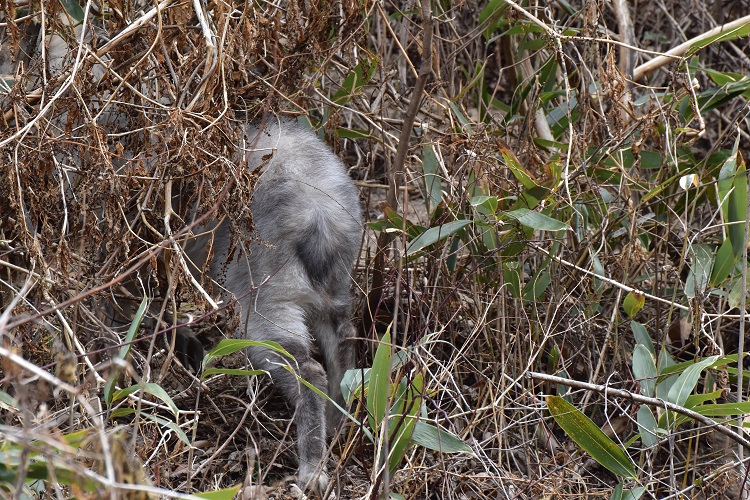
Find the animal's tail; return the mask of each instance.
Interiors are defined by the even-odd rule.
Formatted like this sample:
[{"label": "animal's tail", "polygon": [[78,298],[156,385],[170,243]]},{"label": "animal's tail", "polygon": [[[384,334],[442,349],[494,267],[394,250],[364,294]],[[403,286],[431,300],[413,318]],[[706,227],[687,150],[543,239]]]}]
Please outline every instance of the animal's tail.
[{"label": "animal's tail", "polygon": [[337,232],[329,220],[319,213],[315,213],[311,218],[309,224],[299,236],[296,245],[296,253],[311,281],[317,285],[322,285],[328,280],[338,263],[342,262],[342,256],[338,255],[342,247],[341,243],[337,244]]}]

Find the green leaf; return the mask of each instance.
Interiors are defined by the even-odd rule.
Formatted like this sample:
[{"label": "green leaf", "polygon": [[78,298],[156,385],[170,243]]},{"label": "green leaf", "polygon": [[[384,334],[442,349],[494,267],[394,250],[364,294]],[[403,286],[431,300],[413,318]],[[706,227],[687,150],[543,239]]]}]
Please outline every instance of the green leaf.
[{"label": "green leaf", "polygon": [[506,164],[516,179],[523,185],[525,189],[531,189],[538,186],[537,182],[533,178],[523,167],[517,159],[512,151],[504,147],[500,147],[501,154]]},{"label": "green leaf", "polygon": [[363,139],[378,140],[367,130],[361,129],[345,128],[338,128],[336,131],[336,136],[343,139]]},{"label": "green leaf", "polygon": [[550,189],[545,186],[538,186],[524,191],[523,191],[511,208],[512,210],[523,209],[528,209],[530,210],[536,208],[540,203],[544,199],[550,194]]},{"label": "green leaf", "polygon": [[[291,374],[303,385],[311,391],[332,405],[346,417],[357,425],[361,425],[361,422],[352,415],[344,408],[337,403],[325,392],[300,376],[291,365],[287,364],[280,366]],[[361,427],[361,429],[367,438],[373,443],[375,440],[371,432],[365,427]]]},{"label": "green leaf", "polygon": [[544,292],[545,292],[551,281],[551,274],[542,268],[540,268],[535,276],[524,286],[523,293],[523,297],[525,300],[530,302],[540,298]]},{"label": "green leaf", "polygon": [[733,150],[733,153],[725,160],[720,169],[717,180],[718,194],[718,201],[721,205],[722,215],[725,222],[730,222],[729,215],[729,197],[732,191],[734,181],[734,177],[737,171],[737,155]]},{"label": "green leaf", "polygon": [[550,373],[554,373],[558,365],[558,363],[561,357],[561,353],[557,345],[558,344],[553,344],[549,352],[547,366]]},{"label": "green leaf", "polygon": [[[606,277],[605,269],[593,247],[589,247],[588,250],[591,261],[593,271],[596,276]],[[600,279],[594,278],[595,288],[594,286],[596,292],[600,292],[603,291],[604,282]]]},{"label": "green leaf", "polygon": [[719,389],[712,392],[700,394],[691,394],[687,399],[684,404],[685,408],[689,408],[690,409],[699,405],[705,404],[708,401],[714,401],[723,396],[723,391]]},{"label": "green leaf", "polygon": [[553,133],[553,137],[559,140],[562,135],[567,129],[570,121],[574,123],[576,122],[580,114],[580,108],[576,97],[572,95],[569,102],[563,102],[548,111],[547,120]]},{"label": "green leaf", "polygon": [[[727,84],[720,87],[711,87],[697,95],[697,108],[700,109],[701,114],[706,115],[709,111],[725,104],[740,96],[747,97],[750,92],[750,78],[744,78],[736,82]],[[687,123],[694,118],[694,100],[691,95],[687,95],[680,100],[678,110]]]},{"label": "green leaf", "polygon": [[668,401],[680,406],[682,406],[695,387],[702,371],[717,360],[720,356],[711,356],[686,368],[685,370],[674,383],[670,389],[667,398]]},{"label": "green leaf", "polygon": [[637,423],[642,443],[645,448],[650,448],[658,444],[657,429],[657,422],[650,407],[646,405],[641,405],[637,413]]},{"label": "green leaf", "polygon": [[713,258],[710,246],[702,244],[695,244],[690,247],[692,258],[692,262],[691,271],[685,283],[685,293],[690,298],[703,295],[707,288],[711,274],[713,265]]},{"label": "green leaf", "polygon": [[432,227],[413,240],[412,240],[407,249],[406,255],[410,256],[428,246],[443,240],[459,231],[473,222],[470,220],[455,220],[437,227]]},{"label": "green leaf", "polygon": [[728,303],[731,308],[735,308],[740,307],[742,298],[743,288],[743,281],[740,275],[736,280],[734,280],[731,286],[728,297]]},{"label": "green leaf", "polygon": [[638,500],[643,494],[646,490],[646,487],[637,487],[631,490],[623,490],[623,483],[619,483],[613,490],[610,500]]},{"label": "green leaf", "polygon": [[645,346],[651,354],[655,357],[656,353],[652,340],[646,329],[644,325],[636,321],[631,321],[631,330],[633,331],[636,344],[641,344]]},{"label": "green leaf", "polygon": [[422,158],[422,162],[424,177],[426,195],[425,200],[428,212],[435,209],[442,200],[442,182],[441,178],[442,170],[433,144],[427,144],[423,147]]},{"label": "green leaf", "polygon": [[484,213],[486,215],[493,215],[496,213],[498,206],[498,201],[497,197],[484,195],[479,195],[471,198],[470,203],[473,207],[477,208],[480,213]]},{"label": "green leaf", "polygon": [[[745,415],[750,413],[750,403],[746,402],[734,403],[726,403],[718,404],[714,403],[706,404],[701,403],[710,400],[715,400],[722,395],[722,390],[717,390],[712,393],[704,394],[691,395],[686,402],[684,406],[689,409],[708,417],[731,417]],[[690,417],[683,415],[677,415],[673,423],[675,429],[683,424],[692,420]],[[663,425],[664,415],[660,419],[660,423]]]},{"label": "green leaf", "polygon": [[[171,421],[144,411],[139,412],[141,418],[147,419],[152,421],[163,427],[169,428],[187,445],[191,447],[192,446],[188,437],[179,425]],[[110,413],[110,418],[115,419],[133,415],[137,412],[134,408],[126,407],[120,407],[122,408],[117,408]]]},{"label": "green leaf", "polygon": [[743,402],[708,404],[695,406],[690,409],[702,415],[709,417],[731,417],[750,414],[750,402],[747,401]]},{"label": "green leaf", "polygon": [[27,470],[25,471],[26,479],[39,479],[47,481],[54,477],[55,482],[65,485],[75,485],[86,492],[92,493],[97,491],[97,482],[82,475],[77,474],[74,469],[63,466],[59,467],[52,464],[45,459],[38,459],[37,461],[30,463]]},{"label": "green leaf", "polygon": [[627,315],[632,318],[634,316],[644,307],[645,303],[645,295],[639,292],[631,291],[626,296],[623,302],[623,308]]},{"label": "green leaf", "polygon": [[729,223],[727,230],[736,260],[742,256],[744,245],[744,224],[746,219],[748,194],[748,182],[745,165],[741,155],[738,150],[739,140],[739,135],[733,147],[732,153],[724,162],[719,172],[718,183],[719,200],[721,204],[722,213],[725,222]]},{"label": "green leaf", "polygon": [[735,40],[739,38],[746,37],[750,34],[750,23],[746,23],[731,30],[724,31],[715,35],[706,38],[693,43],[683,57],[686,59],[690,57],[700,50],[712,44],[717,43]]},{"label": "green leaf", "polygon": [[550,413],[558,424],[566,433],[571,438],[597,462],[618,476],[629,478],[635,478],[635,465],[626,452],[608,437],[587,417],[572,405],[559,396],[547,396],[546,400]]},{"label": "green leaf", "polygon": [[242,485],[238,485],[233,487],[208,492],[200,493],[193,493],[192,495],[200,498],[204,498],[210,500],[231,500],[235,498],[240,489]]},{"label": "green leaf", "polygon": [[264,370],[231,369],[227,368],[206,368],[202,374],[201,379],[204,379],[209,376],[215,374],[222,374],[234,376],[251,376],[268,375],[268,372]]},{"label": "green leaf", "polygon": [[67,434],[63,435],[63,439],[69,446],[76,447],[80,447],[85,439],[86,439],[91,435],[93,428],[87,428]]},{"label": "green leaf", "polygon": [[504,0],[490,0],[487,4],[482,10],[479,15],[479,23],[482,24],[492,20],[496,20],[507,10],[508,6],[507,2]]},{"label": "green leaf", "polygon": [[188,446],[192,448],[193,447],[188,437],[182,429],[176,423],[155,415],[145,412],[141,412],[141,417],[155,422],[158,424],[171,430]]},{"label": "green leaf", "polygon": [[169,406],[173,414],[177,415],[179,410],[174,402],[168,394],[162,387],[155,383],[148,383],[141,385],[134,385],[127,388],[115,391],[113,395],[113,402],[122,399],[135,392],[141,390],[156,397],[161,400]]},{"label": "green leaf", "polygon": [[349,404],[353,401],[355,397],[361,397],[363,388],[369,383],[370,368],[365,368],[363,369],[357,368],[355,369],[350,369],[345,372],[340,384],[340,389],[345,401]]},{"label": "green leaf", "polygon": [[69,16],[73,19],[79,23],[82,23],[85,17],[84,12],[77,0],[60,0],[63,7]]},{"label": "green leaf", "polygon": [[646,486],[640,486],[629,490],[624,490],[623,493],[622,500],[639,500],[646,490]]},{"label": "green leaf", "polygon": [[520,274],[521,264],[517,261],[505,261],[503,264],[503,279],[512,297],[517,299],[521,298],[521,281]]},{"label": "green leaf", "polygon": [[280,354],[292,360],[293,356],[284,349],[281,345],[276,342],[270,341],[260,341],[245,339],[223,339],[204,357],[203,366],[207,366],[214,358],[228,355],[241,350],[247,347],[260,347],[265,348]]},{"label": "green leaf", "polygon": [[353,96],[361,92],[364,85],[369,82],[377,66],[375,59],[366,59],[361,61],[358,65],[353,68],[341,84],[341,88],[337,91],[331,99],[333,102],[340,106],[347,104]]},{"label": "green leaf", "polygon": [[622,500],[623,488],[623,483],[618,483],[613,490],[613,491],[610,497],[610,500]]},{"label": "green leaf", "polygon": [[669,391],[676,381],[679,376],[675,375],[664,377],[660,376],[673,365],[674,367],[675,363],[667,349],[660,349],[658,356],[657,368],[660,375],[659,381],[657,379],[656,392],[656,396],[661,399],[667,399]]},{"label": "green leaf", "polygon": [[391,432],[390,443],[391,448],[388,460],[391,473],[395,472],[403,457],[408,449],[412,444],[412,437],[415,425],[418,421],[417,416],[420,412],[423,406],[422,398],[421,394],[423,390],[423,376],[419,372],[410,382],[402,378],[404,389],[400,402],[393,406],[397,407],[396,413],[392,413],[390,420],[390,424],[396,428]]},{"label": "green leaf", "polygon": [[[559,396],[564,397],[564,399],[570,403],[572,403],[572,396],[570,395],[571,391],[571,387],[562,383],[558,383],[556,386],[556,394]],[[569,374],[565,370],[561,370],[554,375],[564,379],[570,380]]]},{"label": "green leaf", "polygon": [[[144,297],[132,321],[122,345],[121,345],[116,358],[124,362],[132,346],[132,342],[139,329],[148,305],[148,299]],[[115,369],[109,374],[109,379],[105,385],[103,394],[105,400],[108,405],[112,403],[114,391],[121,372],[122,368],[119,364],[115,364]]]},{"label": "green leaf", "polygon": [[634,351],[632,363],[633,373],[636,379],[640,384],[641,394],[649,397],[653,397],[654,393],[657,374],[655,360],[652,354],[645,345],[637,344]]},{"label": "green leaf", "polygon": [[672,366],[676,366],[676,363],[669,353],[667,349],[661,349],[659,353],[657,367],[660,375],[668,373]]},{"label": "green leaf", "polygon": [[459,122],[462,128],[465,132],[471,134],[472,130],[471,122],[468,120],[455,103],[451,101],[448,104],[454,114]]},{"label": "green leaf", "polygon": [[747,173],[742,156],[738,153],[739,158],[737,172],[734,183],[734,189],[730,196],[730,205],[729,210],[730,218],[730,222],[737,222],[728,227],[729,234],[732,241],[732,247],[735,252],[735,257],[739,259],[743,256],[745,225],[747,216],[748,196],[748,182]]},{"label": "green leaf", "polygon": [[120,407],[122,408],[117,408],[113,410],[110,414],[110,418],[113,419],[124,417],[129,415],[133,415],[136,412],[135,409],[128,407]]},{"label": "green leaf", "polygon": [[388,398],[391,388],[390,372],[391,360],[390,326],[378,345],[371,369],[367,394],[367,401],[368,417],[370,417],[370,427],[379,434],[386,412]]},{"label": "green leaf", "polygon": [[[667,366],[660,368],[660,375],[665,375],[682,372],[695,363],[695,360],[691,360],[679,363],[673,361]],[[738,354],[729,354],[731,355],[719,356],[714,356],[715,360],[707,367],[713,368],[722,367],[722,366],[736,364],[738,360]],[[709,358],[702,358],[697,361],[701,362]]]},{"label": "green leaf", "polygon": [[714,261],[713,269],[709,283],[713,287],[717,287],[727,279],[734,267],[735,261],[731,240],[727,237],[717,251]]},{"label": "green leaf", "polygon": [[425,448],[442,453],[464,453],[473,454],[473,450],[469,446],[456,436],[450,432],[434,425],[430,424],[423,420],[419,420],[416,424],[412,436],[412,440],[417,444]]},{"label": "green leaf", "polygon": [[525,226],[535,230],[555,231],[566,230],[571,230],[569,225],[547,216],[538,212],[535,212],[526,208],[518,208],[518,209],[502,212],[507,216],[518,221],[520,223]]},{"label": "green leaf", "polygon": [[702,67],[697,64],[696,65],[697,59],[690,60],[690,69],[693,70],[702,72],[709,76],[714,83],[719,86],[723,86],[728,84],[735,83],[743,79],[744,75],[738,73],[722,71],[717,71],[706,67]]},{"label": "green leaf", "polygon": [[5,407],[5,409],[10,409],[16,411],[20,408],[18,401],[16,400],[5,391],[0,390],[0,407]]}]

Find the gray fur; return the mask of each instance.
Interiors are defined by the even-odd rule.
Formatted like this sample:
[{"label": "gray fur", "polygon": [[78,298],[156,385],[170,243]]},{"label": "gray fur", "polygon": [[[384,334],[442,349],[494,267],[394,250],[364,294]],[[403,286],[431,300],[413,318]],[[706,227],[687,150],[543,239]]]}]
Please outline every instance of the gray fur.
[{"label": "gray fur", "polygon": [[[225,297],[233,295],[240,300],[242,318],[240,336],[255,340],[276,341],[294,356],[299,375],[339,403],[343,403],[339,385],[344,372],[353,366],[353,351],[347,340],[354,336],[351,320],[351,270],[361,241],[361,214],[357,190],[340,160],[311,132],[292,122],[269,119],[269,125],[260,132],[252,126],[247,129],[248,144],[255,145],[244,153],[250,170],[260,167],[263,157],[273,152],[253,192],[251,207],[257,235],[262,242],[253,243],[248,253],[237,252],[232,260],[227,262],[231,233],[227,224],[202,229],[213,229],[214,258],[210,266],[211,277],[226,290]],[[323,463],[326,446],[326,419],[330,428],[337,423],[338,411],[305,386],[280,365],[286,363],[278,354],[262,348],[252,348],[247,351],[254,368],[268,370],[276,387],[295,409],[299,459],[298,484],[324,491],[328,482]],[[207,235],[186,245],[187,254],[199,269],[205,261]],[[322,356],[326,369],[310,355],[316,346]]]}]

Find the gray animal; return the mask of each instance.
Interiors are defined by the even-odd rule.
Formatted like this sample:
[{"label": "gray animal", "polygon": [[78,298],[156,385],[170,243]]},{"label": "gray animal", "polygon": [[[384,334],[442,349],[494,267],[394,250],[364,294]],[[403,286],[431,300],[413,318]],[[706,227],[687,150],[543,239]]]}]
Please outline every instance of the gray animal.
[{"label": "gray animal", "polygon": [[[358,252],[362,230],[358,192],[342,163],[313,133],[290,121],[269,118],[267,126],[260,130],[251,126],[247,128],[248,150],[243,153],[251,170],[261,166],[261,175],[253,193],[251,209],[259,240],[246,252],[238,252],[227,262],[231,233],[227,223],[200,228],[210,233],[192,240],[185,248],[187,255],[199,269],[205,264],[208,238],[213,238],[214,257],[209,266],[211,277],[230,294],[238,298],[242,310],[239,337],[277,342],[295,357],[297,374],[342,405],[340,382],[345,371],[354,365],[351,341],[355,331],[350,320],[352,296],[352,266]],[[295,409],[294,420],[297,428],[299,461],[298,482],[299,486],[325,491],[328,482],[323,463],[326,446],[326,429],[333,430],[341,413],[317,394],[300,383],[294,375],[280,365],[289,361],[266,349],[254,347],[247,351],[254,368],[269,371],[275,385]],[[316,349],[321,354],[325,367],[311,356]],[[263,164],[269,153],[272,159]]]}]

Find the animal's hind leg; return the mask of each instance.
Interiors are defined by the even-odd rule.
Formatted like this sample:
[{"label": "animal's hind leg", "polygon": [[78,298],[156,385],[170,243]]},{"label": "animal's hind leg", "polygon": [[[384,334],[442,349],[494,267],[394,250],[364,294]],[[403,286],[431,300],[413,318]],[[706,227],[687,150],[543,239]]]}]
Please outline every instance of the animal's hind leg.
[{"label": "animal's hind leg", "polygon": [[[276,368],[271,371],[274,382],[284,393],[285,398],[296,408],[294,418],[298,436],[297,444],[299,459],[298,484],[303,488],[318,489],[321,494],[327,488],[328,480],[323,463],[326,450],[326,428],[324,416],[325,408],[325,400],[303,384],[293,375],[284,368]],[[325,391],[326,375],[321,364],[309,358],[303,361],[298,360],[299,376],[320,390]]]},{"label": "animal's hind leg", "polygon": [[[349,307],[341,309],[340,314],[333,314],[319,325],[315,332],[318,343],[321,349],[325,365],[328,382],[328,395],[339,406],[346,408],[340,385],[344,372],[355,367],[355,356],[353,340],[356,331],[349,318]],[[329,403],[326,408],[326,417],[329,435],[335,434],[343,418],[341,411],[334,405]]]},{"label": "animal's hind leg", "polygon": [[254,368],[267,370],[271,375],[275,387],[281,391],[286,399],[295,410],[294,420],[298,435],[297,444],[299,459],[298,482],[299,486],[318,490],[322,493],[327,488],[328,480],[323,462],[326,450],[325,400],[298,380],[296,375],[325,393],[327,385],[326,373],[321,364],[311,357],[310,347],[312,342],[304,322],[304,316],[302,310],[296,306],[277,303],[271,307],[261,308],[249,317],[249,327],[253,334],[248,336],[255,340],[268,340],[277,342],[295,358],[290,360],[270,350],[261,348],[252,348],[248,351]]}]

